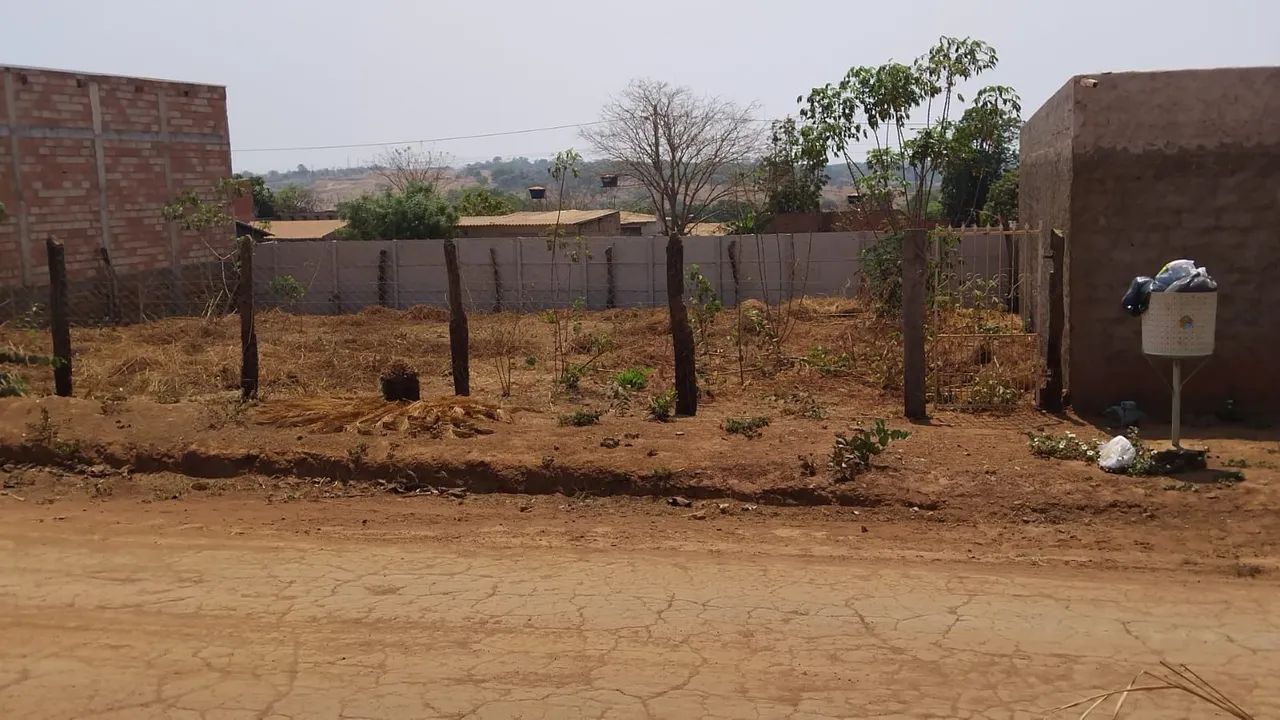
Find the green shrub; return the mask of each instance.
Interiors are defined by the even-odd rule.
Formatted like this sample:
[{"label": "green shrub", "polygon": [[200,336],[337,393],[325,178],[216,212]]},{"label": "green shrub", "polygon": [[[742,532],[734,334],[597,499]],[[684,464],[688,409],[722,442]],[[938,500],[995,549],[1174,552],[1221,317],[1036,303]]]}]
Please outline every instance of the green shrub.
[{"label": "green shrub", "polygon": [[1028,434],[1030,448],[1033,454],[1039,457],[1066,460],[1094,461],[1097,457],[1097,443],[1080,440],[1074,433],[1068,431],[1060,435],[1036,433],[1032,432]]},{"label": "green shrub", "polygon": [[672,417],[674,408],[675,396],[674,390],[670,390],[650,398],[648,414],[650,419],[660,422],[668,422]]},{"label": "green shrub", "polygon": [[872,457],[881,453],[893,441],[907,439],[910,435],[909,431],[888,428],[883,419],[878,419],[870,429],[856,428],[848,435],[838,432],[828,466],[839,481],[848,480],[862,470],[868,467]]},{"label": "green shrub", "polygon": [[292,275],[285,274],[275,276],[270,282],[269,288],[272,294],[282,301],[292,304],[303,297],[306,291],[303,285]]},{"label": "green shrub", "polygon": [[743,418],[730,418],[725,420],[722,427],[725,432],[732,434],[739,434],[749,438],[754,438],[760,436],[762,429],[770,424],[770,418],[763,416],[754,416]]},{"label": "green shrub", "polygon": [[652,371],[650,368],[636,367],[631,367],[617,373],[612,376],[611,381],[616,387],[630,391],[636,391],[645,389],[647,385],[647,380]]},{"label": "green shrub", "polygon": [[805,362],[823,375],[839,374],[848,371],[852,366],[852,359],[847,353],[838,353],[819,345],[808,349],[805,356]]}]

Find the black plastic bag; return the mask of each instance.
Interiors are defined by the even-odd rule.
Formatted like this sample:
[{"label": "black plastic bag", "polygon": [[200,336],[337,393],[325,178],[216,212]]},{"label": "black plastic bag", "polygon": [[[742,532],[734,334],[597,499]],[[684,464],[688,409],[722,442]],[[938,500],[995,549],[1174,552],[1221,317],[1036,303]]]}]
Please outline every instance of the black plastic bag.
[{"label": "black plastic bag", "polygon": [[1197,268],[1194,272],[1175,281],[1167,288],[1167,292],[1216,292],[1218,288],[1216,281],[1210,276],[1204,268]]},{"label": "black plastic bag", "polygon": [[1128,314],[1135,317],[1139,316],[1147,310],[1152,290],[1153,278],[1145,276],[1140,276],[1133,279],[1130,287],[1123,297],[1122,306]]}]

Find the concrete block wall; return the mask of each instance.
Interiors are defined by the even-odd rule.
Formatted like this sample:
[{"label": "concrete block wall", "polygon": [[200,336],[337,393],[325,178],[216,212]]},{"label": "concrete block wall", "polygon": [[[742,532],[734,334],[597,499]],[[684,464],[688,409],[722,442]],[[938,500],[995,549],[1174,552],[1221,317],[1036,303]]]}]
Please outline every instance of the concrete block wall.
[{"label": "concrete block wall", "polygon": [[[464,301],[471,310],[492,311],[497,297],[493,262],[496,258],[504,310],[530,310],[568,306],[581,297],[592,310],[606,308],[608,291],[606,250],[612,247],[616,307],[652,307],[666,305],[665,247],[668,239],[661,237],[614,236],[585,238],[571,247],[578,253],[576,262],[561,248],[553,259],[544,237],[458,239]],[[256,245],[254,266],[256,298],[265,306],[285,304],[269,289],[273,278],[289,274],[305,287],[305,296],[289,305],[296,312],[331,314],[355,311],[378,303],[378,270],[381,253],[386,252],[388,305],[403,308],[420,305],[445,306],[447,285],[441,240],[267,242]],[[684,238],[686,271],[696,264],[727,306],[749,298],[778,302],[789,296],[852,296],[860,289],[862,249],[878,240],[873,232],[755,235]],[[1004,236],[967,234],[961,239],[957,272],[961,281],[977,278],[997,280],[1004,288],[1009,259]]]},{"label": "concrete block wall", "polygon": [[1186,257],[1206,266],[1220,283],[1216,354],[1187,384],[1183,408],[1192,413],[1212,412],[1229,399],[1248,412],[1273,413],[1280,404],[1280,384],[1274,380],[1280,349],[1280,325],[1270,313],[1280,303],[1280,153],[1280,67],[1104,74],[1073,77],[1027,124],[1023,131],[1021,220],[1063,228],[1069,249],[1065,285],[1067,300],[1068,382],[1076,409],[1090,414],[1120,400],[1133,399],[1152,414],[1168,416],[1169,390],[1142,356],[1140,321],[1124,315],[1118,302],[1134,276],[1154,274],[1168,260]]},{"label": "concrete block wall", "polygon": [[162,218],[162,207],[184,190],[207,191],[232,172],[224,87],[28,68],[0,66],[0,198],[11,217],[0,225],[0,287],[30,287],[48,284],[44,244],[50,235],[65,242],[69,274],[74,279],[91,277],[100,272],[99,248],[107,247],[119,272],[147,272],[209,258],[206,241],[225,244],[230,232],[201,235],[182,231]]}]

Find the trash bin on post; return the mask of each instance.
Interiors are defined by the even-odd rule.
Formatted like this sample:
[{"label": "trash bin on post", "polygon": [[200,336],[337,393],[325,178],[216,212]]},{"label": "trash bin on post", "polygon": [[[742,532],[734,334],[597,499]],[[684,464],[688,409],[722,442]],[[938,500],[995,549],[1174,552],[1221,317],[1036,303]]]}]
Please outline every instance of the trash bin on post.
[{"label": "trash bin on post", "polygon": [[1171,383],[1172,393],[1171,441],[1175,447],[1180,447],[1180,421],[1181,391],[1183,384],[1181,361],[1185,359],[1205,358],[1213,354],[1216,326],[1217,292],[1152,292],[1148,308],[1142,315],[1142,336],[1143,352],[1148,356],[1171,359],[1172,363]]}]

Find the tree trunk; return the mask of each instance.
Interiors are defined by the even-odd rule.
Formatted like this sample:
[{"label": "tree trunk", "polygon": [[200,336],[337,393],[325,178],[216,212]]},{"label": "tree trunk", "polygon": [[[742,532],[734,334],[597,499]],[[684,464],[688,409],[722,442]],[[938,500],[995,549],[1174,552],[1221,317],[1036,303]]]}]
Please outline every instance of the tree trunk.
[{"label": "tree trunk", "polygon": [[915,420],[927,419],[926,392],[926,367],[924,322],[925,318],[927,257],[927,232],[922,229],[908,229],[903,240],[902,259],[902,308],[903,360],[904,376],[903,380],[904,410],[907,418]]},{"label": "tree trunk", "polygon": [[445,240],[444,251],[448,284],[448,300],[450,312],[449,331],[452,372],[455,395],[462,396],[469,396],[469,340],[468,325],[462,299],[460,273],[457,251],[457,247],[453,240]]},{"label": "tree trunk", "polygon": [[682,240],[676,232],[669,236],[666,252],[667,294],[674,354],[674,373],[677,415],[694,416],[697,410],[698,392],[696,376],[696,347],[694,335],[683,298],[684,287],[683,276],[684,269]]},{"label": "tree trunk", "polygon": [[253,258],[254,240],[248,236],[241,236],[239,240],[239,271],[237,287],[237,305],[240,318],[242,359],[241,368],[241,396],[243,400],[256,399],[258,394],[259,374],[258,346],[256,337],[253,277]]},{"label": "tree trunk", "polygon": [[68,397],[72,395],[72,355],[69,322],[68,286],[65,263],[65,249],[63,243],[50,237],[46,242],[50,280],[50,302],[49,306],[51,334],[53,353],[53,371],[55,383],[55,392],[57,396]]}]

